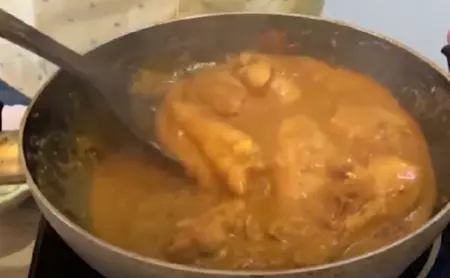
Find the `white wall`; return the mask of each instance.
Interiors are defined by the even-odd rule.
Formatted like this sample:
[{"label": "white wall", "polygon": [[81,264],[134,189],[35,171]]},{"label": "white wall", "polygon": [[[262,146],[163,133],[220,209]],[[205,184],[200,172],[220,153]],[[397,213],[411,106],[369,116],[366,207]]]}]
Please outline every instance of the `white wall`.
[{"label": "white wall", "polygon": [[323,15],[337,19],[341,19],[389,36],[399,40],[425,55],[443,67],[447,66],[445,60],[439,49],[446,44],[446,35],[450,27],[450,0],[327,0],[324,10]]}]

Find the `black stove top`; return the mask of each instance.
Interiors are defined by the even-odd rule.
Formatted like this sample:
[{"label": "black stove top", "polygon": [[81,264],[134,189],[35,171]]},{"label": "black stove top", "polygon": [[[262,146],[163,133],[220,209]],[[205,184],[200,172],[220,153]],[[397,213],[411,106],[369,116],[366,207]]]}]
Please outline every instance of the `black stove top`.
[{"label": "black stove top", "polygon": [[[69,272],[71,277],[96,278],[102,278],[103,276],[99,274],[82,261],[65,243],[47,222],[43,218],[40,225],[28,278],[53,278],[66,277]],[[440,238],[437,238],[434,244],[402,274],[400,278],[441,278],[450,277],[450,227],[449,225]]]},{"label": "black stove top", "polygon": [[32,262],[30,268],[28,278],[54,278],[67,277],[69,272],[71,277],[96,278],[102,278],[104,277],[91,268],[78,257],[66,244],[56,232],[48,223],[45,219],[42,219],[39,225],[38,235],[36,241],[32,257]]}]

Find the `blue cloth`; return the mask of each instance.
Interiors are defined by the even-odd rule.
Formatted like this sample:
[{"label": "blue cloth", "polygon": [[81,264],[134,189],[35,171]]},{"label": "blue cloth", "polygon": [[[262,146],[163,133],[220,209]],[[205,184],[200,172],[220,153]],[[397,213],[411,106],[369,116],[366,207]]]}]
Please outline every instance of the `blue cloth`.
[{"label": "blue cloth", "polygon": [[0,102],[1,102],[5,105],[10,105],[8,106],[17,105],[27,105],[30,103],[30,99],[26,96],[17,90],[13,88],[4,82],[0,80]]}]

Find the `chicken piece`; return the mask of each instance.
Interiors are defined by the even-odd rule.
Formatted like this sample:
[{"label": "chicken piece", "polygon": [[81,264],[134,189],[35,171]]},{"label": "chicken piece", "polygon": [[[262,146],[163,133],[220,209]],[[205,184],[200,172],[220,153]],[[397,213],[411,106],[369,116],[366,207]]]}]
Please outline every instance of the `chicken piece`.
[{"label": "chicken piece", "polygon": [[262,88],[268,84],[272,74],[272,69],[269,63],[262,61],[258,61],[251,64],[247,65],[243,68],[240,71],[247,85],[248,85],[255,89]]},{"label": "chicken piece", "polygon": [[238,71],[239,76],[244,84],[253,90],[250,91],[258,95],[262,95],[267,92],[265,86],[270,82],[272,75],[272,67],[269,60],[263,56],[250,53],[242,53],[239,57],[240,62],[242,66]]},{"label": "chicken piece", "polygon": [[259,54],[243,52],[239,57],[240,62],[242,66],[238,72],[241,77],[243,83],[247,86],[251,88],[250,92],[260,95],[264,95],[269,92],[275,94],[279,99],[282,104],[290,104],[301,98],[301,90],[293,77],[286,70],[282,64],[273,62],[270,58],[270,56]]},{"label": "chicken piece", "polygon": [[370,161],[366,171],[361,174],[366,176],[364,183],[361,186],[369,187],[373,194],[373,198],[360,210],[347,218],[346,222],[346,226],[349,231],[354,231],[371,224],[376,225],[378,219],[405,216],[411,208],[413,208],[420,195],[420,181],[422,178],[419,168],[412,164],[395,156],[382,156],[374,158]]},{"label": "chicken piece", "polygon": [[195,261],[197,258],[211,256],[219,252],[226,242],[230,235],[240,232],[243,228],[245,207],[245,202],[241,200],[234,200],[222,204],[206,212],[195,218],[183,220],[176,225],[177,231],[169,248],[169,256],[177,261],[185,263],[191,261]]},{"label": "chicken piece", "polygon": [[376,194],[381,197],[378,201],[383,203],[384,213],[392,215],[402,215],[414,205],[420,194],[420,188],[419,184],[421,177],[420,169],[416,166],[395,156],[381,156],[373,159],[368,166],[368,170],[374,179],[374,183],[376,190]]},{"label": "chicken piece", "polygon": [[277,72],[274,76],[272,81],[270,85],[270,89],[277,95],[281,103],[285,105],[291,104],[299,100],[302,94],[301,90],[292,77],[290,77],[285,74]]},{"label": "chicken piece", "polygon": [[198,183],[201,188],[210,189],[217,187],[218,183],[218,175],[213,171],[212,166],[202,154],[201,151],[185,133],[181,127],[174,118],[173,112],[171,109],[171,103],[177,101],[181,98],[182,90],[182,86],[178,84],[173,87],[173,88],[170,94],[168,94],[166,99],[157,114],[156,121],[156,132],[158,139],[167,150],[175,155],[182,163],[189,174],[197,178]]},{"label": "chicken piece", "polygon": [[360,185],[367,182],[370,178],[365,168],[356,161],[350,158],[340,157],[338,156],[329,161],[327,169],[329,175],[332,180],[332,186],[327,187],[327,194],[330,196],[328,204],[333,207],[333,214],[339,223],[349,215],[361,210],[366,203],[374,197],[373,192],[370,187],[362,186]]},{"label": "chicken piece", "polygon": [[221,177],[225,179],[230,191],[238,195],[242,195],[247,191],[248,183],[248,169],[259,168],[262,166],[261,150],[258,145],[249,136],[244,133],[221,121],[214,118],[199,107],[191,104],[179,103],[174,103],[172,106],[175,117],[188,135],[194,141],[211,163]]},{"label": "chicken piece", "polygon": [[337,112],[330,122],[338,129],[345,132],[349,139],[357,139],[372,142],[376,142],[380,141],[389,142],[395,145],[400,144],[402,135],[411,134],[408,123],[401,115],[397,115],[381,108],[375,107],[354,106],[350,105],[344,105],[339,107]]},{"label": "chicken piece", "polygon": [[305,211],[303,201],[295,203],[288,202],[281,207],[285,210],[278,210],[278,215],[269,227],[268,234],[273,240],[292,244],[282,253],[289,254],[296,266],[304,266],[321,264],[329,261],[335,254],[341,250],[340,243],[335,240],[338,238],[338,231],[334,230],[317,219],[315,215],[311,215],[310,211]]},{"label": "chicken piece", "polygon": [[337,154],[333,145],[319,128],[316,123],[304,116],[301,115],[283,120],[278,135],[277,153],[275,158],[274,177],[275,194],[278,198],[278,207],[279,215],[283,216],[292,215],[291,219],[305,218],[309,225],[316,226],[320,229],[334,229],[337,225],[334,216],[335,210],[334,199],[327,186],[331,180],[330,176],[327,170],[327,165],[329,160]]},{"label": "chicken piece", "polygon": [[219,116],[234,116],[238,114],[246,98],[247,90],[239,80],[232,75],[227,67],[221,67],[212,70],[210,69],[204,72],[201,72],[193,77],[185,88],[185,96],[188,100],[197,99],[202,103],[210,106]]},{"label": "chicken piece", "polygon": [[278,135],[278,149],[275,160],[275,166],[274,173],[276,184],[276,192],[279,197],[283,198],[300,199],[298,198],[306,199],[311,195],[318,191],[327,182],[327,178],[324,167],[326,162],[334,153],[334,148],[325,135],[321,131],[316,123],[302,115],[286,119],[282,123]]}]

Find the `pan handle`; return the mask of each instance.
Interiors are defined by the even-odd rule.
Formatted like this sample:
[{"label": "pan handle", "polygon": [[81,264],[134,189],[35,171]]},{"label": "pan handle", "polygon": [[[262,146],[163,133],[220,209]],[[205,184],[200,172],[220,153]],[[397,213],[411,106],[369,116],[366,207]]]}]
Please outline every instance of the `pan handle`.
[{"label": "pan handle", "polygon": [[441,51],[442,54],[446,57],[449,71],[450,71],[450,44],[449,44],[445,46],[444,46]]},{"label": "pan handle", "polygon": [[19,130],[14,130],[12,131],[2,131],[0,134],[0,187],[4,185],[19,184],[26,182],[25,177],[25,173],[19,159],[20,150],[19,137]]}]

